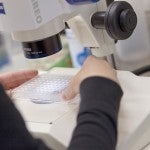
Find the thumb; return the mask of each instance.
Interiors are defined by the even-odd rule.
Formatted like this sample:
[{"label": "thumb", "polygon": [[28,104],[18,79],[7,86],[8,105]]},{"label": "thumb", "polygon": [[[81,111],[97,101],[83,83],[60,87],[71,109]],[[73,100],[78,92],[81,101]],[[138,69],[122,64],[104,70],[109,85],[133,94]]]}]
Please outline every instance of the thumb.
[{"label": "thumb", "polygon": [[74,97],[78,94],[78,90],[76,89],[78,89],[74,83],[75,82],[71,82],[67,88],[62,92],[62,98],[65,100],[70,100],[74,98],[76,98]]}]

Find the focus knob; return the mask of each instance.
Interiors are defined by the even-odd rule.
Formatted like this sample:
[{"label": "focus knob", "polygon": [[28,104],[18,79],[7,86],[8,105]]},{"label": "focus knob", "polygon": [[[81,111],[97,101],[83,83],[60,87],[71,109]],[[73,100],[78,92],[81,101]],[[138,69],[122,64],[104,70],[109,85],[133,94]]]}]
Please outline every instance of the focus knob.
[{"label": "focus knob", "polygon": [[96,12],[92,17],[91,22],[93,26],[94,27],[98,29],[106,29],[106,30],[110,37],[116,40],[124,40],[130,37],[132,34],[137,25],[137,16],[134,10],[130,4],[124,1],[114,1],[116,2],[112,2],[108,7],[107,11],[105,12]]},{"label": "focus knob", "polygon": [[136,27],[137,23],[137,19],[136,15],[134,11],[130,9],[128,9],[123,11],[122,10],[120,17],[120,25],[122,29],[124,32],[133,31]]}]

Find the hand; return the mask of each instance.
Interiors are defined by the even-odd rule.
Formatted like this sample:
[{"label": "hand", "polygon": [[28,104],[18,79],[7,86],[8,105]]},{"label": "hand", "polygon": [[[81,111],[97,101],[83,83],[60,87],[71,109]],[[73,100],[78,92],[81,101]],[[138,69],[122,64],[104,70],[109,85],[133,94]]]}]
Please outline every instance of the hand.
[{"label": "hand", "polygon": [[64,100],[69,100],[74,98],[79,92],[80,85],[83,80],[89,77],[98,76],[107,78],[112,80],[118,83],[117,75],[116,71],[106,62],[107,61],[101,60],[93,56],[89,56],[91,57],[88,57],[83,66],[81,70],[77,74],[71,81],[68,87],[63,91],[62,96]]},{"label": "hand", "polygon": [[8,73],[1,74],[0,77],[0,83],[4,86],[5,90],[7,90],[14,89],[14,88],[19,86],[20,85],[36,76],[38,73],[38,71],[36,70],[28,70],[26,71],[20,71]]}]

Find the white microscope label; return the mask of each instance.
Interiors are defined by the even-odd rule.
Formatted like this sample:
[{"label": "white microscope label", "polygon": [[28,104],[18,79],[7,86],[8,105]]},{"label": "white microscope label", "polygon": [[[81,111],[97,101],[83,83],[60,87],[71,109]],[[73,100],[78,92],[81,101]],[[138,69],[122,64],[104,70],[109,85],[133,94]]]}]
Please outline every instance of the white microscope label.
[{"label": "white microscope label", "polygon": [[1,10],[2,12],[2,5],[4,8],[5,14],[0,13],[0,30],[14,31],[19,30],[25,30],[35,26],[36,25],[34,20],[33,17],[33,12],[31,10],[31,6],[28,0],[12,0],[14,1],[6,0],[2,0]]},{"label": "white microscope label", "polygon": [[58,0],[53,1],[51,0],[11,0],[1,0],[0,5],[0,30],[5,30],[10,32],[13,31],[22,31],[35,29],[41,26],[51,20],[63,14],[64,9],[63,11],[61,4]]}]

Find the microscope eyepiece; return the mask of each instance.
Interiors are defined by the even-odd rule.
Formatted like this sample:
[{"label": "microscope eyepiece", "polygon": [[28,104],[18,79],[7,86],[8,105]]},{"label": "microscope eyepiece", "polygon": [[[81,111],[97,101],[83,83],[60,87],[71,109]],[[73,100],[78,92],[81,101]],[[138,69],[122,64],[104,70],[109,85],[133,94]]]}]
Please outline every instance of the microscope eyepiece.
[{"label": "microscope eyepiece", "polygon": [[22,44],[24,53],[26,58],[33,59],[46,57],[54,54],[58,52],[62,49],[62,45],[61,43],[60,36],[61,35],[57,34],[55,35],[54,35],[50,37],[37,41],[23,42]]}]

